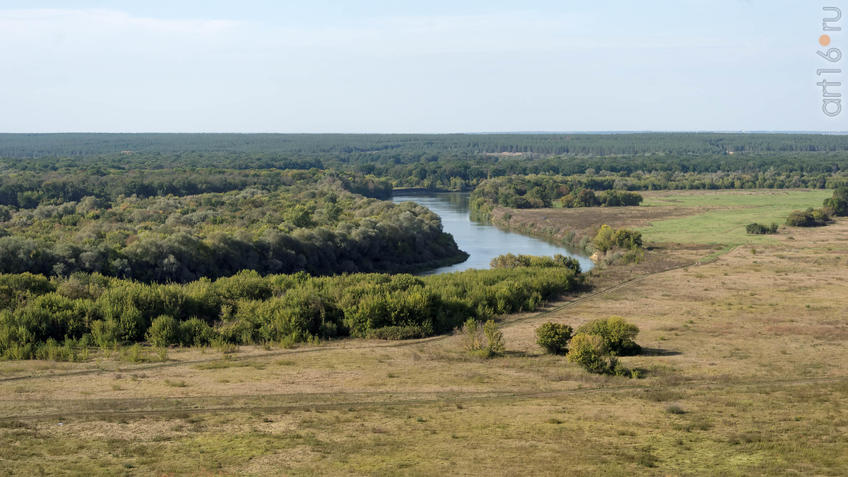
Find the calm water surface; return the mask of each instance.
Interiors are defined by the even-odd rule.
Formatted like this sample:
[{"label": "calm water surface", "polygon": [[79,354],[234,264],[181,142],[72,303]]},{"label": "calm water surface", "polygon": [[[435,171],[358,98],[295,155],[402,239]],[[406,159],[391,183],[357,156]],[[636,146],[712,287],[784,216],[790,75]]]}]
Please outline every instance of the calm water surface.
[{"label": "calm water surface", "polygon": [[538,239],[516,233],[503,231],[493,226],[472,221],[469,216],[469,193],[418,193],[406,195],[395,195],[392,200],[396,203],[407,201],[413,201],[430,209],[441,217],[444,231],[452,234],[460,249],[471,255],[467,261],[459,264],[438,268],[425,273],[430,274],[446,273],[470,269],[488,269],[490,261],[497,256],[508,253],[542,256],[565,255],[577,258],[583,270],[588,272],[594,265],[587,257],[576,254],[563,247]]}]

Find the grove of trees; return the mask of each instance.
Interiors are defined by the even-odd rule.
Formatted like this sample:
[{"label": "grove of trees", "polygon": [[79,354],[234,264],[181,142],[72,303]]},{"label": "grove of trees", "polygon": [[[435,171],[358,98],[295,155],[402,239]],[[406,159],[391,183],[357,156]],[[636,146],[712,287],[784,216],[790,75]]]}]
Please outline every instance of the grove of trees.
[{"label": "grove of trees", "polygon": [[346,336],[396,338],[421,337],[451,331],[470,319],[485,321],[496,315],[536,309],[547,300],[580,287],[584,277],[570,266],[514,267],[419,277],[403,274],[347,274],[315,278],[305,273],[262,276],[253,270],[214,280],[206,278],[183,284],[144,283],[96,274],[77,273],[67,277],[48,277],[29,273],[0,275],[0,356],[11,359],[52,358],[74,359],[82,349],[97,345],[106,349],[147,340],[158,345],[204,345],[212,343],[250,344],[255,343],[289,343]]}]

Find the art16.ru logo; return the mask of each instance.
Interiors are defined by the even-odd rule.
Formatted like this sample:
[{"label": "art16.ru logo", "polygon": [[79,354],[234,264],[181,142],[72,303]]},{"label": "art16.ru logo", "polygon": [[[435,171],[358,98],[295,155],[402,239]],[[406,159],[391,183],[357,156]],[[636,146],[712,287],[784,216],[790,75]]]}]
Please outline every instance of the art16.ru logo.
[{"label": "art16.ru logo", "polygon": [[817,75],[823,79],[816,84],[822,89],[822,110],[825,115],[832,118],[838,116],[842,111],[842,104],[841,81],[830,81],[834,79],[840,80],[842,72],[841,64],[842,56],[841,49],[834,47],[830,47],[832,40],[828,32],[838,32],[843,29],[839,25],[842,16],[840,8],[834,7],[823,7],[824,12],[830,16],[823,18],[822,25],[823,34],[819,37],[819,44],[827,50],[817,50],[817,54],[827,62],[829,67],[817,69]]}]

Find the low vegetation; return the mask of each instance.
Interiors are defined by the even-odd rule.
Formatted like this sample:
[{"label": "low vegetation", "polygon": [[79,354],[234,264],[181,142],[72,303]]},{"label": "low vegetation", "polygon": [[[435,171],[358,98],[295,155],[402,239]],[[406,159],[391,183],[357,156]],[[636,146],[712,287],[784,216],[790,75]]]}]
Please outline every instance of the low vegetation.
[{"label": "low vegetation", "polygon": [[833,221],[829,213],[826,209],[821,208],[817,209],[809,208],[807,210],[801,211],[794,211],[786,218],[786,225],[796,227],[819,227],[829,225]]},{"label": "low vegetation", "polygon": [[181,345],[206,345],[217,342],[237,344],[264,343],[293,343],[345,336],[404,339],[449,332],[469,318],[486,320],[495,315],[534,310],[547,300],[578,288],[583,278],[570,261],[560,261],[554,266],[523,266],[422,277],[406,275],[356,274],[316,278],[305,274],[261,276],[254,271],[212,281],[206,279],[184,284],[147,284],[97,275],[77,274],[67,278],[49,278],[34,274],[0,275],[0,355],[12,359],[26,359],[43,356],[44,350],[56,347],[75,349],[96,345],[106,349],[147,340],[158,346]]},{"label": "low vegetation", "polygon": [[604,253],[617,249],[622,250],[639,250],[643,245],[641,232],[624,229],[614,229],[607,225],[602,225],[592,240],[592,245],[595,250],[599,252]]},{"label": "low vegetation", "polygon": [[639,332],[639,327],[625,321],[622,317],[614,316],[604,319],[594,320],[581,326],[577,330],[577,334],[585,334],[600,337],[603,343],[604,348],[611,354],[618,356],[631,356],[641,353],[641,347],[633,341]]},{"label": "low vegetation", "polygon": [[828,211],[830,215],[841,217],[848,216],[848,185],[843,185],[836,188],[832,197],[825,200],[823,204],[823,208]]},{"label": "low vegetation", "polygon": [[470,317],[463,325],[461,331],[464,341],[464,346],[466,350],[473,355],[484,358],[490,358],[502,355],[505,350],[505,343],[503,333],[498,327],[494,320],[488,320],[484,323],[478,321]]},{"label": "low vegetation", "polygon": [[542,325],[535,330],[537,342],[548,354],[565,354],[568,361],[578,364],[591,373],[634,377],[635,373],[622,365],[618,360],[618,356],[632,356],[641,353],[641,347],[634,341],[639,331],[638,327],[616,316],[603,319],[594,320],[579,327],[576,332],[568,325],[549,322]]},{"label": "low vegetation", "polygon": [[537,344],[544,349],[547,353],[557,355],[563,355],[567,353],[568,349],[568,344],[571,339],[573,332],[573,328],[568,325],[558,323],[548,322],[536,329]]},{"label": "low vegetation", "polygon": [[778,232],[779,224],[773,223],[769,226],[764,225],[759,223],[751,223],[746,226],[746,232],[751,235],[758,235],[775,234]]}]

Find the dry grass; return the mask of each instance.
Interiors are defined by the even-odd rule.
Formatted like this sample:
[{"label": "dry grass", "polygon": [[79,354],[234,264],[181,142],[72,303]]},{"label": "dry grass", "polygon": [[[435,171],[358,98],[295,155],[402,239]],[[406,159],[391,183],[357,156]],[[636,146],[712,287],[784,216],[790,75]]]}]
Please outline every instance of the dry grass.
[{"label": "dry grass", "polygon": [[[101,355],[86,363],[0,362],[0,467],[6,475],[57,473],[113,475],[212,474],[216,475],[333,474],[648,475],[843,475],[848,473],[848,349],[843,345],[848,337],[848,220],[831,227],[783,233],[770,243],[736,247],[713,262],[656,273],[669,266],[694,262],[714,251],[698,246],[656,253],[642,269],[612,268],[594,275],[601,288],[632,279],[620,287],[538,313],[507,317],[502,324],[508,350],[507,357],[480,361],[465,354],[458,336],[404,343],[348,340],[290,350],[244,347],[228,358],[211,349],[169,350],[169,362],[132,364]],[[644,380],[592,376],[559,357],[543,355],[534,342],[534,329],[546,320],[578,325],[608,315],[622,315],[642,328],[638,340],[649,353],[624,359],[626,365],[644,370]]]}]

